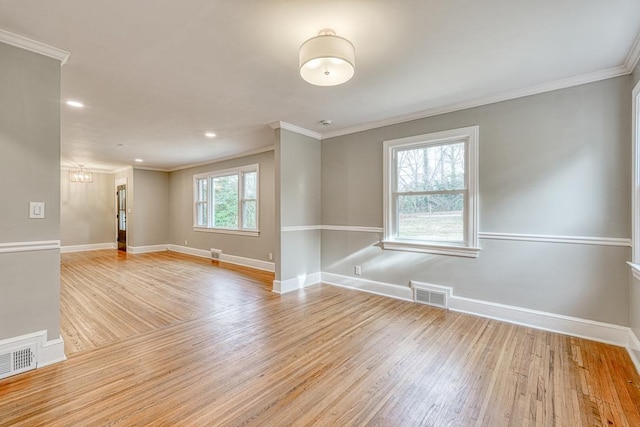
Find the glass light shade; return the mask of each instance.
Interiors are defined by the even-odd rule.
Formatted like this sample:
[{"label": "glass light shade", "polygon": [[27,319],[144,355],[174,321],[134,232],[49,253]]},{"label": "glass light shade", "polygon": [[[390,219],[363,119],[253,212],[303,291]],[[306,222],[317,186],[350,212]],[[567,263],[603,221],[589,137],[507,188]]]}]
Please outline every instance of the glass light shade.
[{"label": "glass light shade", "polygon": [[355,48],[349,41],[341,37],[337,36],[331,31],[324,31],[319,35],[304,42],[300,48],[299,55],[300,75],[306,81],[312,84],[320,86],[332,86],[341,84],[346,82],[353,77],[355,70]]},{"label": "glass light shade", "polygon": [[92,172],[87,172],[85,171],[81,168],[80,170],[76,170],[70,171],[70,181],[73,182],[88,183],[92,183],[93,179]]}]

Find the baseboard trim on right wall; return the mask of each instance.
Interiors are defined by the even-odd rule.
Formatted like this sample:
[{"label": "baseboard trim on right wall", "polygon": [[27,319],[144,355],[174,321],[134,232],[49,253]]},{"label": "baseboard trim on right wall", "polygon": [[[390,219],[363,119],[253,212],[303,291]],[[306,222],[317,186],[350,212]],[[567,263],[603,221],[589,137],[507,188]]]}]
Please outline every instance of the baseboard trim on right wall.
[{"label": "baseboard trim on right wall", "polygon": [[450,299],[449,308],[453,311],[475,315],[533,328],[592,340],[609,344],[626,347],[630,344],[628,336],[630,328],[618,325],[535,310],[457,296],[453,295]]},{"label": "baseboard trim on right wall", "polygon": [[[438,285],[416,282],[411,283],[425,286],[436,289],[440,288],[449,293],[448,308],[453,311],[474,315],[541,330],[582,338],[626,348],[638,372],[640,373],[640,340],[629,327],[586,319],[552,313],[453,295],[452,288]],[[322,283],[376,294],[402,300],[412,300],[410,287],[368,280],[361,278],[330,273],[321,272]]]},{"label": "baseboard trim on right wall", "polygon": [[640,340],[631,328],[629,328],[629,343],[626,348],[635,366],[639,374],[640,372]]}]

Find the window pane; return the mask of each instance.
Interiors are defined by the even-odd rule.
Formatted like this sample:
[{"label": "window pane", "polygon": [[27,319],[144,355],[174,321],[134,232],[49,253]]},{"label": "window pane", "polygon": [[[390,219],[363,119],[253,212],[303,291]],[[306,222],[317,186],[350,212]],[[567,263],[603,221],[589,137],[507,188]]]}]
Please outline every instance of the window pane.
[{"label": "window pane", "polygon": [[257,202],[254,200],[243,201],[243,229],[257,229]]},{"label": "window pane", "polygon": [[200,202],[198,203],[197,204],[197,225],[200,226],[207,226],[207,203],[205,202]]},{"label": "window pane", "polygon": [[244,184],[244,199],[257,199],[257,172],[249,172],[243,174]]},{"label": "window pane", "polygon": [[202,179],[198,179],[197,182],[197,201],[206,201],[207,199],[207,180],[208,179],[204,178]]},{"label": "window pane", "polygon": [[118,227],[119,231],[126,231],[126,211],[124,210],[119,210],[118,219],[119,217],[119,225]]},{"label": "window pane", "polygon": [[227,176],[212,178],[213,193],[214,227],[229,228],[238,228],[238,174]]},{"label": "window pane", "polygon": [[398,207],[398,238],[404,239],[438,241],[464,241],[464,225],[463,216],[464,194],[448,194],[445,195],[397,196]]},{"label": "window pane", "polygon": [[422,191],[435,191],[465,189],[464,165],[465,153],[465,144],[460,142],[442,145],[437,145],[397,151],[397,186],[399,192]]}]

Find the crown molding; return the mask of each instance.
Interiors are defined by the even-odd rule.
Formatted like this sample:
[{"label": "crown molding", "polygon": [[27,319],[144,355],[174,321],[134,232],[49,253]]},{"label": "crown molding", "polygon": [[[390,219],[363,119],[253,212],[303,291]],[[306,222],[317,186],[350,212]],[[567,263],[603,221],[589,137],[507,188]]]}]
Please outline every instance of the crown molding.
[{"label": "crown molding", "polygon": [[633,72],[634,69],[637,63],[640,58],[640,32],[639,32],[629,52],[625,61],[625,66],[629,73]]},{"label": "crown molding", "polygon": [[114,175],[116,173],[122,172],[126,171],[131,170],[134,168],[131,166],[128,166],[113,170]]},{"label": "crown molding", "polygon": [[499,93],[461,102],[394,117],[366,123],[321,134],[323,140],[331,138],[411,121],[462,110],[543,93],[572,87],[629,74],[630,72],[625,65],[617,67],[545,83]]},{"label": "crown molding", "polygon": [[49,57],[60,61],[62,67],[66,63],[70,56],[70,52],[58,48],[35,40],[0,29],[0,42]]},{"label": "crown molding", "polygon": [[254,150],[233,155],[192,164],[189,164],[169,169],[163,170],[166,172],[172,172],[206,165],[213,164],[235,159],[249,156],[263,153],[275,150],[275,146],[266,146]]},{"label": "crown molding", "polygon": [[300,134],[319,140],[322,140],[323,136],[322,134],[285,122],[281,121],[276,121],[268,124],[274,130],[279,128],[291,131]]},{"label": "crown molding", "polygon": [[[88,168],[84,167],[83,169],[86,173],[87,172],[106,174],[114,174],[116,171],[105,169]],[[67,166],[61,166],[60,169],[62,171],[75,171],[80,169],[80,167],[79,166],[75,167]]]},{"label": "crown molding", "polygon": [[143,166],[131,166],[132,170],[146,170],[150,171],[163,172],[167,173],[171,171],[165,168],[159,168]]}]

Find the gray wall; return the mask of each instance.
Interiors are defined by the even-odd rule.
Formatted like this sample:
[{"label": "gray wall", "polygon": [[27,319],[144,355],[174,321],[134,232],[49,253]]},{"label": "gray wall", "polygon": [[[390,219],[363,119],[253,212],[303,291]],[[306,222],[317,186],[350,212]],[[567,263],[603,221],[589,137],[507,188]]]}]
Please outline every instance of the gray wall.
[{"label": "gray wall", "polygon": [[84,183],[70,182],[68,170],[62,170],[60,180],[60,195],[61,199],[60,224],[61,245],[66,246],[111,243],[115,242],[115,197],[114,174],[93,172],[93,183]]},{"label": "gray wall", "polygon": [[632,73],[633,83],[634,87],[640,80],[640,59],[636,64],[636,65]]},{"label": "gray wall", "polygon": [[[322,224],[382,227],[382,141],[473,125],[480,125],[480,232],[630,238],[630,105],[631,77],[625,76],[608,80],[329,139],[322,142]],[[375,233],[322,231],[322,271],[352,276],[355,263],[363,266],[362,278],[402,285],[415,280],[453,287],[456,295],[623,325],[629,325],[628,299],[629,294],[627,262],[631,249],[622,247],[507,241],[480,240],[482,249],[478,259],[384,251],[375,246],[380,237]]]},{"label": "gray wall", "polygon": [[[279,205],[277,213],[281,227],[320,225],[321,218],[321,144],[318,140],[286,130],[280,129],[276,134],[276,155],[279,161],[278,178]],[[279,267],[276,272],[276,280],[285,280],[320,271],[321,234],[319,230],[301,230],[299,231],[284,231],[280,233],[278,261]]]},{"label": "gray wall", "polygon": [[[0,43],[0,169],[2,176],[0,183],[0,205],[2,209],[0,225],[0,243],[60,240],[60,234],[60,62],[43,56]],[[0,254],[0,340],[47,329],[49,339],[57,339],[59,335],[59,249]],[[45,202],[46,219],[29,219],[29,201]]]},{"label": "gray wall", "polygon": [[128,245],[134,247],[168,244],[170,232],[169,211],[169,173],[157,171],[133,169],[133,179],[128,183],[127,200],[127,210],[131,210],[127,217],[128,225]]},{"label": "gray wall", "polygon": [[[169,211],[170,234],[169,242],[172,244],[207,250],[214,248],[220,249],[226,254],[238,256],[270,262],[268,253],[274,253],[275,237],[275,210],[274,155],[272,150],[263,153],[172,172],[169,176]],[[252,164],[259,164],[259,227],[260,233],[259,237],[206,232],[193,231],[193,176],[197,174],[243,166]],[[137,178],[135,184],[137,189],[138,183]]]}]

